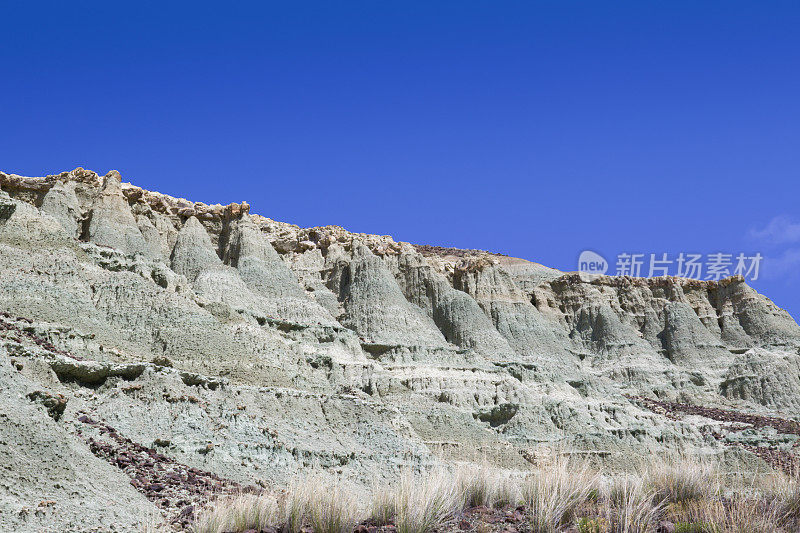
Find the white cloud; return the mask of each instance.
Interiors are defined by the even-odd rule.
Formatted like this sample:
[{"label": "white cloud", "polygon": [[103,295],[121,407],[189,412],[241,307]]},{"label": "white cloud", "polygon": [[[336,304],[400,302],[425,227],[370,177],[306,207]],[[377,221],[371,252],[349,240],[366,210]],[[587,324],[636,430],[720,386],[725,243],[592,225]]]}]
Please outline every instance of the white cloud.
[{"label": "white cloud", "polygon": [[800,248],[795,248],[786,250],[779,256],[768,256],[764,258],[762,265],[762,272],[764,277],[768,279],[794,279],[800,277]]},{"label": "white cloud", "polygon": [[[766,244],[780,244],[800,242],[800,222],[796,222],[786,215],[775,216],[763,229],[751,229],[748,233],[749,237]],[[784,257],[792,251],[788,250]]]}]

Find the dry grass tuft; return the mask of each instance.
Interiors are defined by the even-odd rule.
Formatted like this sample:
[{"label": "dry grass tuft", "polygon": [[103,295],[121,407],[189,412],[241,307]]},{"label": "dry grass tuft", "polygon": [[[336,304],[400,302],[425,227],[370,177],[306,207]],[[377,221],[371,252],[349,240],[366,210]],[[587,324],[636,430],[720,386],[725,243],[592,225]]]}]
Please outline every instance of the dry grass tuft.
[{"label": "dry grass tuft", "polygon": [[457,470],[455,474],[455,480],[458,492],[461,500],[460,504],[462,508],[482,506],[493,506],[496,500],[500,478],[497,470],[489,467],[486,463],[479,465],[461,465]]},{"label": "dry grass tuft", "polygon": [[278,503],[273,495],[269,494],[259,496],[251,494],[242,494],[237,496],[218,500],[211,505],[207,510],[199,515],[194,524],[193,529],[194,533],[220,533],[230,531],[243,531],[250,528],[259,529],[276,526],[280,520],[278,510]]},{"label": "dry grass tuft", "polygon": [[601,513],[610,525],[609,531],[615,533],[644,533],[653,531],[658,522],[661,510],[662,504],[653,502],[656,498],[654,491],[648,489],[642,479],[636,476],[625,475],[615,477],[610,479],[601,503],[602,508]]},{"label": "dry grass tuft", "polygon": [[736,497],[732,500],[710,499],[698,499],[671,505],[667,514],[683,531],[695,531],[699,533],[773,533],[781,530],[775,514],[771,511],[759,500]]},{"label": "dry grass tuft", "polygon": [[774,473],[755,482],[756,489],[763,499],[769,506],[777,521],[789,529],[800,530],[800,477],[787,475],[782,473]]},{"label": "dry grass tuft", "polygon": [[315,533],[350,533],[361,518],[354,492],[336,483],[330,483],[314,477],[303,479],[298,478],[292,481],[287,490],[277,493],[265,493],[260,495],[244,494],[215,501],[203,512],[199,515],[193,527],[194,533],[208,533],[237,532],[252,529],[259,530],[273,528],[286,533],[299,533],[304,525],[309,524]]},{"label": "dry grass tuft", "polygon": [[530,475],[522,485],[522,498],[531,513],[531,526],[534,533],[549,533],[557,531],[563,526],[574,521],[575,513],[579,506],[585,503],[593,491],[597,490],[600,475],[591,471],[587,463],[574,461],[563,455],[557,455],[553,460]]},{"label": "dry grass tuft", "polygon": [[520,501],[519,486],[519,479],[512,479],[512,474],[493,467],[484,462],[480,465],[470,464],[461,465],[456,471],[455,480],[461,500],[461,508],[467,508],[481,506],[491,507],[516,504]]},{"label": "dry grass tuft", "polygon": [[280,495],[279,502],[279,511],[280,521],[277,528],[287,533],[299,533],[305,522],[307,515],[307,503],[315,489],[316,476],[304,479],[300,478],[294,478],[285,492]]},{"label": "dry grass tuft", "polygon": [[408,473],[401,478],[399,483],[393,491],[379,490],[374,489],[370,509],[370,518],[375,524],[384,525],[394,521],[399,533],[425,533],[435,528],[455,512],[470,507],[515,504],[520,501],[518,481],[513,479],[510,474],[484,464],[469,464],[461,465],[453,472],[443,469],[436,469],[426,474],[416,475]]},{"label": "dry grass tuft", "polygon": [[[245,494],[214,501],[199,516],[194,526],[195,533],[243,532],[249,529],[273,529],[286,533],[298,533],[309,528],[315,533],[350,533],[366,515],[377,525],[395,524],[397,533],[431,533],[466,508],[526,504],[529,529],[534,533],[556,533],[572,527],[580,533],[646,533],[656,531],[661,520],[673,524],[675,531],[684,533],[783,532],[800,531],[800,478],[777,474],[744,478],[737,485],[727,484],[724,496],[717,466],[710,462],[683,458],[646,465],[640,469],[641,475],[600,476],[583,461],[576,461],[563,454],[556,454],[554,458],[528,473],[502,471],[485,464],[460,466],[454,470],[438,469],[417,475],[406,473],[393,488],[373,487],[371,500],[363,500],[354,488],[316,476],[294,480],[286,490],[259,495]],[[362,515],[359,504],[362,500],[370,503],[368,513]],[[489,526],[478,522],[476,531]]]},{"label": "dry grass tuft", "polygon": [[646,469],[644,477],[654,492],[654,502],[679,503],[694,500],[719,497],[721,488],[719,471],[716,464],[710,461],[682,456],[652,462]]},{"label": "dry grass tuft", "polygon": [[394,494],[395,518],[395,523],[398,533],[426,533],[440,524],[446,518],[459,508],[461,501],[452,474],[444,470],[435,470],[426,476],[416,476],[408,474],[402,477]]},{"label": "dry grass tuft", "polygon": [[326,484],[318,484],[315,491],[311,491],[306,502],[308,521],[315,533],[351,533],[354,527],[362,518],[358,512],[358,504],[354,491],[337,483],[332,485]]},{"label": "dry grass tuft", "polygon": [[507,505],[515,506],[522,503],[522,499],[520,485],[521,487],[522,476],[515,475],[514,473],[506,472],[500,476],[496,486],[495,506],[498,507],[509,506]]},{"label": "dry grass tuft", "polygon": [[372,492],[372,499],[370,509],[370,518],[376,525],[381,526],[391,523],[396,513],[396,498],[394,493],[390,491],[381,488],[373,487]]}]

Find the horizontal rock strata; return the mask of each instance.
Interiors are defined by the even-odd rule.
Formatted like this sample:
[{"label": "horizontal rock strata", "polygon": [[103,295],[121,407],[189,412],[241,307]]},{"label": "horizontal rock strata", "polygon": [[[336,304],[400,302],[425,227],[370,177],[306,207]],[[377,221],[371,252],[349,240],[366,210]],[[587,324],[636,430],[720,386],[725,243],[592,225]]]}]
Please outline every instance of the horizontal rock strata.
[{"label": "horizontal rock strata", "polygon": [[[115,460],[148,461],[149,449],[164,457],[165,473],[184,477],[195,470],[244,486],[278,486],[295,473],[313,465],[362,484],[452,460],[487,460],[503,467],[526,469],[544,447],[591,453],[614,465],[636,455],[681,450],[718,454],[735,445],[753,465],[794,451],[789,423],[769,429],[754,420],[793,420],[800,404],[800,329],[788,314],[735,276],[715,283],[669,277],[652,279],[601,277],[590,281],[524,260],[485,252],[398,243],[388,236],[351,233],[338,226],[303,228],[250,213],[249,204],[207,205],[148,191],[127,183],[114,170],[103,177],[81,168],[40,179],[0,173],[0,416],[0,455],[14,476],[0,483],[0,530],[68,529],[85,514],[86,501],[112,502],[106,510],[92,509],[92,528],[112,523],[121,531],[139,530],[143,516],[184,512],[175,496],[160,504],[151,478],[132,484]],[[725,424],[708,431],[712,414],[730,411],[752,418],[750,434]],[[58,512],[32,512],[43,498],[56,501]],[[672,416],[674,405],[711,409]],[[113,434],[81,421],[83,415],[102,422]],[[144,448],[116,450],[122,444]]]}]

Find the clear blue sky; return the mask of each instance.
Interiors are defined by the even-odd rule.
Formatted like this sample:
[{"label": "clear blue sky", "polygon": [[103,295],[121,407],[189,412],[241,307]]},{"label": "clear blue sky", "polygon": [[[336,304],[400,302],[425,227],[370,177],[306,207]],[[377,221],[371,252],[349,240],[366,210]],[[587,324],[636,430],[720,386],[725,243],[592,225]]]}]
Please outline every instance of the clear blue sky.
[{"label": "clear blue sky", "polygon": [[250,201],[254,212],[305,226],[337,224],[354,231],[393,235],[398,240],[492,250],[574,271],[580,251],[590,248],[612,259],[618,252],[663,253],[761,252],[765,257],[756,287],[799,318],[800,312],[800,3],[795,1],[463,2],[191,2],[7,2],[2,5],[0,170],[38,176],[82,166],[103,173],[112,168],[137,185],[204,202]]}]

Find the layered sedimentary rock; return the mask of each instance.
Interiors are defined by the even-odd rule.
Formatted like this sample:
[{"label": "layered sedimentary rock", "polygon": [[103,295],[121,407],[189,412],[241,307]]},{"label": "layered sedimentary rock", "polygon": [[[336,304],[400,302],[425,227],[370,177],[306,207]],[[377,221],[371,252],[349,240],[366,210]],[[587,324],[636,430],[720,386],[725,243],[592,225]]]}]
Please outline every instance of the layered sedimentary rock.
[{"label": "layered sedimentary rock", "polygon": [[5,347],[0,348],[0,456],[4,469],[0,482],[0,528],[4,531],[35,531],[50,530],[57,523],[60,531],[81,531],[88,527],[119,523],[144,528],[153,506],[130,485],[128,478],[117,469],[94,456],[85,444],[76,439],[38,400],[45,395],[40,383],[29,380],[12,364]]},{"label": "layered sedimentary rock", "polygon": [[[449,460],[488,460],[503,466],[524,469],[543,446],[588,453],[619,464],[634,455],[679,449],[721,453],[743,436],[725,440],[725,422],[681,420],[640,399],[724,407],[749,413],[793,417],[800,405],[800,329],[790,316],[736,277],[712,283],[676,278],[645,279],[601,277],[590,281],[527,261],[483,252],[397,243],[391,237],[351,233],[337,226],[305,229],[250,213],[248,204],[205,205],[144,190],[123,182],[116,171],[104,176],[78,169],[40,179],[0,173],[0,415],[7,418],[1,441],[25,447],[22,453],[0,447],[15,481],[0,484],[0,529],[69,528],[83,504],[105,490],[114,509],[93,515],[98,527],[113,522],[118,530],[139,530],[142,515],[172,507],[134,490],[142,484],[87,487],[86,475],[112,480],[125,475],[99,460],[103,446],[87,446],[87,424],[80,418],[102,421],[132,443],[153,447],[178,463],[244,484],[277,485],[297,471],[314,464],[361,483]],[[45,496],[62,510],[43,516],[21,511],[36,507]]]},{"label": "layered sedimentary rock", "polygon": [[354,241],[351,254],[344,254],[339,248],[331,253],[333,263],[328,283],[343,303],[346,312],[342,317],[342,324],[356,331],[367,343],[391,346],[415,346],[435,348],[445,347],[446,341],[429,315],[407,300],[386,264],[359,241]]},{"label": "layered sedimentary rock", "polygon": [[89,211],[88,225],[86,238],[98,245],[116,249],[128,254],[143,253],[150,251],[148,247],[126,200],[122,193],[121,184],[121,176],[117,171],[111,171],[104,177],[102,188],[98,193]]},{"label": "layered sedimentary rock", "polygon": [[800,406],[800,354],[780,351],[772,351],[756,348],[737,356],[726,373],[720,387],[721,394],[727,398],[743,400],[782,410],[796,411]]},{"label": "layered sedimentary rock", "polygon": [[225,262],[236,269],[248,288],[255,293],[276,317],[308,325],[316,324],[337,325],[335,320],[328,311],[307,295],[300,285],[296,276],[273,248],[270,242],[249,216],[243,216],[232,222],[229,229],[223,254]]},{"label": "layered sedimentary rock", "polygon": [[448,342],[465,349],[470,349],[483,354],[493,354],[496,358],[508,357],[512,352],[508,342],[493,325],[491,320],[482,310],[477,301],[464,292],[452,287],[446,277],[429,265],[423,256],[415,251],[412,247],[406,246],[396,258],[396,263],[392,262],[397,273],[397,280],[404,294],[409,301],[423,309],[434,321]]},{"label": "layered sedimentary rock", "polygon": [[42,200],[41,212],[49,215],[56,219],[68,234],[73,237],[80,237],[82,230],[80,222],[83,218],[81,207],[75,192],[75,182],[71,181],[65,182],[57,182],[44,196]]}]

